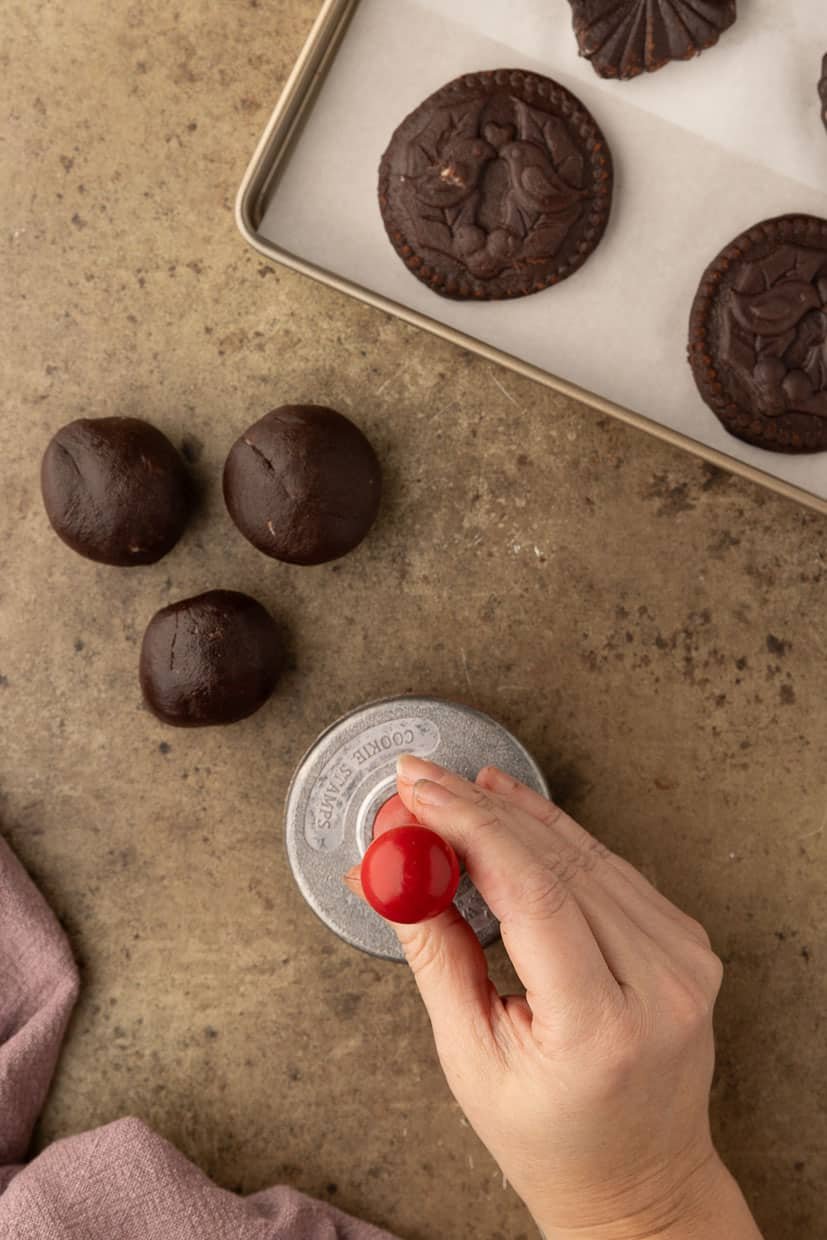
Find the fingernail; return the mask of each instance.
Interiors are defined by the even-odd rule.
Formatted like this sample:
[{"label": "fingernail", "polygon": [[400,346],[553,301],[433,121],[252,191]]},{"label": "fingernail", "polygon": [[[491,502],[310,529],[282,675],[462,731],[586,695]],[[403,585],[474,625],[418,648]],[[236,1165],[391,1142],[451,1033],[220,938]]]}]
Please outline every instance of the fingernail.
[{"label": "fingernail", "polygon": [[412,754],[403,754],[397,760],[397,774],[399,779],[406,783],[412,784],[422,778],[432,778],[442,772],[442,768],[431,762]]},{"label": "fingernail", "polygon": [[495,766],[486,766],[481,774],[484,775],[485,784],[493,788],[513,788],[515,782],[513,778]]},{"label": "fingernail", "polygon": [[456,799],[455,794],[451,792],[442,785],[431,780],[425,779],[418,779],[414,786],[414,803],[436,807],[445,805]]}]

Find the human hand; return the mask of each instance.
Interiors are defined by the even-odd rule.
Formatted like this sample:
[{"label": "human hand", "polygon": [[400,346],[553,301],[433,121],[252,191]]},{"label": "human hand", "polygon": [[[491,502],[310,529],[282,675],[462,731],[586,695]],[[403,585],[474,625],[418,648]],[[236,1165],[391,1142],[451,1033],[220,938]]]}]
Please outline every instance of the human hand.
[{"label": "human hand", "polygon": [[723,970],[702,927],[669,902],[630,865],[608,851],[552,803],[495,768],[485,768],[474,785],[432,763],[408,755],[399,761],[398,792],[418,820],[451,842],[501,925],[503,942],[526,991],[524,996],[499,996],[489,978],[485,956],[473,932],[454,907],[431,921],[396,929],[430,1016],[441,1064],[456,1099],[549,1240],[685,1240],[761,1240],[737,1187],[715,1152],[709,1128],[708,1101],[714,1062],[712,1012]]}]

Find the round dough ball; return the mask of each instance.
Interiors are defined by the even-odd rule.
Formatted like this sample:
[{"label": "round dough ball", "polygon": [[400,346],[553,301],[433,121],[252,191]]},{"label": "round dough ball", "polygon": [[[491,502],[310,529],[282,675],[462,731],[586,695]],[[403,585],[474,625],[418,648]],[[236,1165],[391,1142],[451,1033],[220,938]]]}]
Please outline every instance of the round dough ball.
[{"label": "round dough ball", "polygon": [[143,565],[158,561],[176,544],[184,529],[190,512],[190,487],[184,464],[170,441],[155,427],[139,419],[120,417],[75,420],[58,430],[47,447],[41,466],[42,495],[49,520],[58,536],[75,551],[92,561],[119,566]]},{"label": "round dough ball", "polygon": [[271,557],[293,564],[312,565],[335,559],[352,550],[366,536],[377,514],[381,491],[381,471],[375,452],[363,433],[346,417],[329,408],[318,406],[284,406],[268,413],[245,432],[232,447],[225,464],[223,480],[225,501],[230,515],[242,534],[257,548]]},{"label": "round dough ball", "polygon": [[145,630],[140,657],[140,681],[145,703],[161,721],[172,725],[193,727],[233,723],[257,711],[272,694],[284,662],[279,630],[267,610],[252,597],[235,591],[213,590],[159,609]]}]

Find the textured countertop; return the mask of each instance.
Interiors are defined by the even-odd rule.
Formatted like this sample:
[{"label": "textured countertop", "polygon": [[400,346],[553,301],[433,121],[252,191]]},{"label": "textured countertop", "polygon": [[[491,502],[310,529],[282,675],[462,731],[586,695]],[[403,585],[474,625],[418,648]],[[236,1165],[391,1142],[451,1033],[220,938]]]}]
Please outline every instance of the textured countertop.
[{"label": "textured countertop", "polygon": [[[815,1085],[827,1076],[825,1004],[827,694],[824,519],[261,259],[236,234],[231,205],[245,165],[316,12],[316,0],[164,5],[158,0],[3,0],[2,98],[2,450],[0,454],[0,827],[62,917],[83,968],[84,991],[40,1132],[40,1144],[132,1112],[154,1125],[223,1185],[246,1191],[283,1179],[418,1240],[533,1237],[530,1219],[464,1121],[440,1077],[425,1018],[407,971],[357,955],[318,924],[292,883],[282,847],[280,811],[289,776],[303,749],[335,715],[369,698],[413,689],[470,702],[501,718],[536,753],[563,805],[706,924],[728,969],[718,1011],[719,1065],[713,1103],[720,1145],[775,1240],[815,1240],[822,1235],[827,1115]],[[220,465],[236,433],[272,406],[291,401],[329,403],[350,414],[370,435],[385,462],[388,495],[378,527],[357,552],[334,565],[302,570],[267,561],[235,533],[220,500]],[[67,419],[118,413],[147,417],[184,448],[203,487],[201,513],[174,551],[156,566],[128,571],[97,566],[75,556],[50,532],[40,502],[37,465],[50,434]],[[254,718],[226,730],[169,731],[142,709],[136,674],[139,639],[152,612],[171,600],[220,585],[254,592],[292,632],[292,667],[275,698]],[[495,969],[507,985],[508,971],[497,947]]]}]

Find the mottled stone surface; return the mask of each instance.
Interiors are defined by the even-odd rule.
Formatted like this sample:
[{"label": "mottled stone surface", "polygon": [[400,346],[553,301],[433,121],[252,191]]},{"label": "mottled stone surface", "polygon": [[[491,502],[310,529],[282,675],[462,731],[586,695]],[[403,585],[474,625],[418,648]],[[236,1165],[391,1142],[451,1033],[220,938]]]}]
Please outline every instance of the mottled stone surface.
[{"label": "mottled stone surface", "polygon": [[[2,158],[0,664],[2,829],[62,917],[83,966],[84,991],[38,1140],[42,1143],[131,1112],[153,1123],[222,1184],[246,1191],[283,1179],[396,1229],[405,1240],[533,1237],[532,1223],[464,1122],[440,1078],[425,1017],[406,971],[358,956],[324,931],[293,888],[281,844],[280,809],[290,772],[306,744],[338,713],[371,697],[412,689],[473,702],[508,723],[542,760],[563,804],[706,923],[729,968],[720,1004],[716,1130],[768,1233],[780,1240],[822,1237],[827,1117],[817,1085],[825,1080],[827,670],[825,520],[258,258],[236,235],[231,205],[246,162],[317,8],[313,0],[166,6],[155,0],[2,0]],[[233,530],[220,498],[220,464],[237,433],[273,405],[309,401],[338,406],[367,431],[386,463],[387,498],[376,530],[351,557],[315,570],[267,562]],[[53,430],[71,418],[115,413],[149,418],[185,450],[204,489],[201,514],[168,558],[145,569],[108,569],[76,558],[49,530],[37,488],[38,459]],[[253,592],[292,630],[293,669],[260,714],[227,730],[168,731],[141,707],[136,673],[140,633],[159,605],[215,586]]]}]

